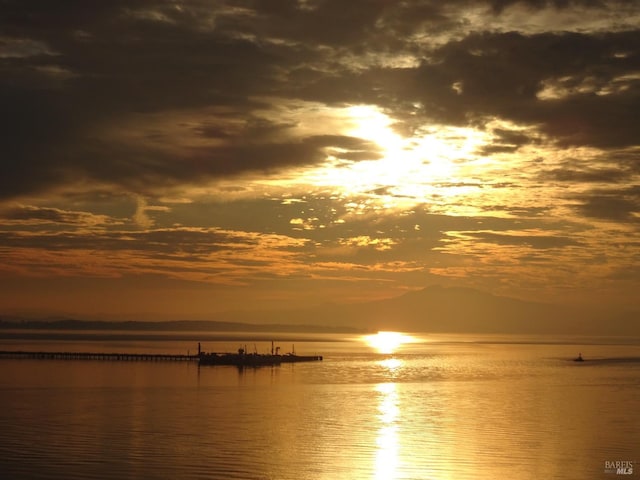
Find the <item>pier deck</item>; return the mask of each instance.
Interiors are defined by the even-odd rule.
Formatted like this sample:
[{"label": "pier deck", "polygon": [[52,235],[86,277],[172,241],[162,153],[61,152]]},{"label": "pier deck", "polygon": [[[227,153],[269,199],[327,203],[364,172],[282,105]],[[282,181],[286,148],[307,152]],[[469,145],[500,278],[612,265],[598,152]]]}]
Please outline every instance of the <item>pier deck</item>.
[{"label": "pier deck", "polygon": [[32,351],[0,351],[0,358],[11,359],[49,359],[72,360],[100,360],[123,361],[198,361],[199,357],[197,354],[193,355],[159,354],[129,353],[112,353],[90,352],[54,352]]},{"label": "pier deck", "polygon": [[187,355],[181,354],[112,353],[94,352],[57,352],[35,351],[0,351],[0,359],[31,359],[54,360],[91,360],[114,361],[175,361],[196,361],[203,365],[225,365],[248,366],[278,365],[282,363],[293,363],[315,361],[321,361],[323,357],[317,356],[278,355],[238,354],[223,353],[219,354],[215,353]]}]

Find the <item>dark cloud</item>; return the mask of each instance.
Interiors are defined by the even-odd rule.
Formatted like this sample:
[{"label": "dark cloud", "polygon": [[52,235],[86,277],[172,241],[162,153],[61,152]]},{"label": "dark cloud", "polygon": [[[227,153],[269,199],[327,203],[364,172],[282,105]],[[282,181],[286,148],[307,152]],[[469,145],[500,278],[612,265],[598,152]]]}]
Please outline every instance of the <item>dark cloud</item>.
[{"label": "dark cloud", "polygon": [[[374,159],[380,157],[379,149],[371,142],[357,138],[326,135],[319,135],[291,141],[278,143],[256,143],[254,137],[242,137],[232,145],[225,147],[208,147],[190,149],[186,155],[188,163],[195,166],[202,172],[209,175],[227,175],[235,173],[250,171],[260,171],[269,172],[281,167],[318,163],[324,160],[327,154],[326,148],[337,148],[346,149],[346,153],[338,154],[341,158],[350,158]],[[167,161],[168,172],[163,172],[173,178],[180,178],[181,171],[185,171],[184,166]]]},{"label": "dark cloud", "polygon": [[556,169],[546,172],[541,176],[545,179],[562,182],[579,183],[614,183],[628,178],[628,172],[622,169],[586,168],[581,170],[568,168],[570,169]]},{"label": "dark cloud", "polygon": [[[70,231],[51,233],[42,231],[38,234],[26,234],[20,231],[14,232],[0,232],[0,241],[4,247],[55,250],[84,250],[106,252],[122,251],[126,252],[135,251],[149,258],[160,256],[192,257],[199,260],[204,255],[223,250],[230,251],[237,251],[256,247],[261,242],[261,236],[236,232],[225,231],[215,228],[206,229],[186,228],[172,228],[170,229],[152,229],[144,231],[123,230],[105,231]],[[290,244],[283,243],[282,249],[292,248]]]},{"label": "dark cloud", "polygon": [[[0,4],[1,31],[0,80],[1,135],[0,196],[9,198],[87,179],[119,185],[126,189],[144,192],[159,185],[194,182],[251,171],[275,172],[278,168],[322,162],[329,147],[344,148],[343,160],[375,159],[380,153],[370,144],[346,137],[294,136],[294,120],[265,120],[256,111],[269,109],[276,98],[306,100],[336,105],[364,103],[379,104],[399,120],[398,128],[410,133],[412,126],[429,121],[449,124],[483,126],[487,120],[495,117],[535,126],[563,146],[586,145],[604,148],[623,148],[637,144],[640,83],[636,76],[640,62],[640,30],[606,33],[553,33],[535,34],[484,32],[461,35],[463,23],[455,14],[471,2],[390,2],[382,0],[327,0],[305,4],[289,1],[175,2],[135,0],[91,3],[80,1],[7,0]],[[131,125],[131,116],[166,117],[170,131],[172,112],[212,109],[217,113],[193,123],[192,134],[211,143],[183,146],[164,131],[145,130],[144,124]],[[496,131],[497,143],[485,147],[481,153],[512,152],[533,141],[523,133]],[[605,1],[523,1],[529,8],[606,8]],[[382,58],[422,57],[419,67],[386,67]],[[499,16],[513,1],[486,2],[487,11]],[[112,133],[123,125],[146,132],[133,142],[122,132]],[[542,99],[541,92],[561,88],[558,98]],[[413,36],[427,37],[440,34],[438,42],[418,41]]]},{"label": "dark cloud", "polygon": [[559,9],[564,9],[570,7],[577,7],[581,6],[594,7],[602,7],[607,4],[601,0],[491,0],[491,6],[496,13],[500,13],[506,8],[513,5],[522,4],[535,9],[540,9],[549,6]]},{"label": "dark cloud", "polygon": [[[592,146],[600,148],[623,148],[636,145],[639,132],[635,114],[640,107],[640,80],[637,76],[640,60],[640,30],[605,33],[543,33],[530,35],[514,32],[503,33],[487,32],[470,34],[460,40],[453,40],[439,47],[424,49],[416,53],[425,58],[418,68],[393,68],[371,67],[364,71],[324,74],[307,70],[300,82],[294,82],[293,93],[307,99],[318,99],[330,103],[355,101],[381,105],[408,124],[416,125],[426,121],[466,126],[473,125],[482,128],[488,120],[498,118],[536,127],[562,146]],[[511,133],[507,139],[506,131],[499,134],[507,140],[488,147],[486,152],[511,152],[529,141],[524,134]]]},{"label": "dark cloud", "polygon": [[522,146],[532,144],[538,143],[537,139],[533,138],[529,135],[520,131],[509,130],[501,128],[492,129],[492,132],[495,138],[491,144],[482,147],[479,151],[480,154],[485,155],[490,155],[494,153],[512,153],[516,151]]},{"label": "dark cloud", "polygon": [[540,250],[570,246],[580,245],[581,243],[569,237],[560,236],[540,235],[512,234],[499,232],[483,231],[477,231],[475,232],[461,232],[466,236],[485,242],[500,245],[513,245],[529,247]]},{"label": "dark cloud", "polygon": [[105,215],[97,215],[92,213],[80,211],[68,211],[57,208],[29,206],[20,206],[8,209],[0,214],[0,218],[10,222],[28,225],[29,224],[43,224],[43,223],[60,226],[67,226],[71,225],[80,226],[115,225],[122,224],[122,220],[109,217]]},{"label": "dark cloud", "polygon": [[[0,101],[4,119],[2,123],[3,155],[0,189],[4,196],[12,196],[68,181],[78,172],[110,180],[138,175],[140,166],[146,164],[147,176],[154,177],[151,166],[160,166],[156,174],[164,175],[175,158],[161,158],[162,153],[136,146],[109,145],[114,139],[105,138],[104,131],[134,113],[162,112],[169,109],[232,105],[238,118],[243,118],[256,104],[248,98],[263,92],[276,60],[253,42],[222,36],[215,31],[203,32],[185,23],[153,22],[127,12],[156,6],[146,2],[115,2],[92,8],[83,2],[4,2],[2,6],[3,32],[8,35],[40,42],[56,54],[3,60]],[[37,67],[53,65],[73,73],[70,78],[53,82]],[[234,171],[242,170],[242,164],[238,164]],[[162,1],[158,7],[167,7]]]},{"label": "dark cloud", "polygon": [[576,198],[582,203],[579,207],[580,212],[587,217],[615,222],[632,223],[636,224],[640,221],[638,215],[640,212],[640,187],[637,186],[633,187],[622,187],[618,189],[600,189],[592,191],[587,194]]},{"label": "dark cloud", "polygon": [[[539,98],[547,80],[570,77],[581,83],[593,77],[599,78],[602,85],[613,85],[618,78],[635,74],[640,60],[640,31],[606,34],[549,33],[526,36],[518,33],[487,33],[471,34],[462,40],[450,43],[437,50],[418,70],[404,72],[414,77],[413,93],[424,102],[425,113],[442,122],[464,124],[475,119],[481,124],[484,118],[496,117],[531,125],[539,125],[542,131],[566,145],[590,145],[600,147],[624,147],[637,144],[638,124],[633,118],[640,105],[640,81],[630,81],[624,90],[607,93],[598,90],[566,95],[549,100]],[[615,56],[622,51],[633,52],[624,57]]]}]

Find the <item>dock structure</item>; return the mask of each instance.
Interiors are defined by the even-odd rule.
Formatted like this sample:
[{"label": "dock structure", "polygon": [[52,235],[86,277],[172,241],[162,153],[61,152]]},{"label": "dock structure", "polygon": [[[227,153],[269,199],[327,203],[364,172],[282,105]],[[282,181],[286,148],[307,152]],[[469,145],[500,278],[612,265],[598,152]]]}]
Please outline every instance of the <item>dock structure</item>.
[{"label": "dock structure", "polygon": [[279,355],[261,354],[247,354],[243,352],[236,353],[238,354],[230,353],[219,354],[213,353],[200,353],[199,365],[231,365],[241,367],[276,366],[284,363],[296,363],[318,361],[322,361],[324,357],[320,356]]},{"label": "dock structure", "polygon": [[173,354],[139,353],[72,352],[25,351],[21,350],[9,351],[0,351],[0,359],[32,359],[55,360],[92,360],[115,361],[153,361],[157,362],[178,361],[186,362],[195,361],[200,365],[231,365],[241,367],[273,366],[285,363],[293,363],[317,361],[322,361],[323,357],[318,355],[308,356],[299,356],[294,353],[280,354],[278,349],[274,350],[272,341],[272,354],[247,353],[242,347],[235,353],[227,353],[203,352],[199,342],[197,354]]},{"label": "dock structure", "polygon": [[13,359],[47,359],[70,360],[99,360],[122,361],[199,361],[199,355],[154,354],[134,353],[113,353],[91,352],[55,352],[33,351],[0,351],[0,358]]},{"label": "dock structure", "polygon": [[272,340],[271,350],[271,354],[247,353],[245,348],[239,348],[237,353],[211,353],[203,352],[200,343],[198,343],[198,349],[199,365],[230,365],[242,367],[276,366],[285,363],[295,363],[317,361],[322,361],[323,357],[318,355],[308,356],[300,356],[293,353],[289,353],[283,355],[279,353],[279,347],[274,349],[274,343]]}]

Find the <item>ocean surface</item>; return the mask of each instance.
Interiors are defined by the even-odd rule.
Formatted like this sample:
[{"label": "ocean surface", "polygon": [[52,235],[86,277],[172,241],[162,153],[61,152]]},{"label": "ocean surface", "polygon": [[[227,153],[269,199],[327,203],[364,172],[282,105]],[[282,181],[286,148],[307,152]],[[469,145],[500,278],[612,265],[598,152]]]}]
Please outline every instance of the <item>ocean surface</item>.
[{"label": "ocean surface", "polygon": [[[387,479],[607,479],[640,477],[640,338],[621,338],[412,334],[412,343],[377,346],[357,335],[271,335],[283,351],[324,356],[324,361],[255,368],[216,366],[198,367],[196,362],[129,362],[121,361],[0,359],[0,477],[4,479],[257,479]],[[270,351],[269,335],[126,332],[60,332],[43,335],[24,332],[0,332],[0,350],[81,351],[194,354],[199,340],[206,351],[235,351],[240,347],[263,353]],[[572,361],[580,351],[586,362]],[[623,462],[626,469],[618,471],[615,462]]]}]

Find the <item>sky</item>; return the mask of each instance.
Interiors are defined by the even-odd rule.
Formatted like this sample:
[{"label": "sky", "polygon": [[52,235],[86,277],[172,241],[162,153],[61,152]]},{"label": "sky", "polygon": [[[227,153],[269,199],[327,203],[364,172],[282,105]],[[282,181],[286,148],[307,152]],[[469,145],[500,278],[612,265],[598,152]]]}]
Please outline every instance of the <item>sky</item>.
[{"label": "sky", "polygon": [[640,2],[623,0],[431,1],[350,0],[188,1],[132,0],[2,0],[0,12],[0,312],[56,313],[113,318],[216,318],[231,310],[259,311],[391,298],[432,285],[464,287],[519,299],[622,310],[640,307]]}]

